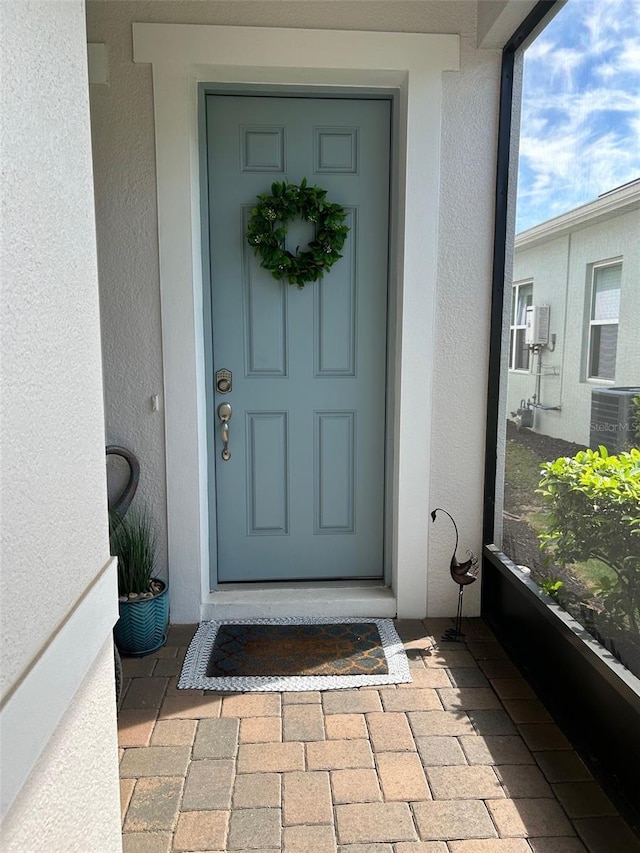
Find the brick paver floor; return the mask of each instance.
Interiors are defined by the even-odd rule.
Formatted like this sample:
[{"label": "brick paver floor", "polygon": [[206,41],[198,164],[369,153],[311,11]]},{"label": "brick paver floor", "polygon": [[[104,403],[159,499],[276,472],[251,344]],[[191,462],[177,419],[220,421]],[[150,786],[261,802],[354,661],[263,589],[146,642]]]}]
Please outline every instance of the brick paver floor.
[{"label": "brick paver floor", "polygon": [[313,853],[640,853],[640,844],[481,619],[465,621],[465,642],[444,642],[440,639],[451,620],[399,621],[396,625],[410,660],[413,684],[306,693],[224,694],[176,690],[177,675],[195,626],[172,626],[167,645],[150,657],[124,660],[125,682],[119,717],[124,853],[218,853],[222,851]]}]

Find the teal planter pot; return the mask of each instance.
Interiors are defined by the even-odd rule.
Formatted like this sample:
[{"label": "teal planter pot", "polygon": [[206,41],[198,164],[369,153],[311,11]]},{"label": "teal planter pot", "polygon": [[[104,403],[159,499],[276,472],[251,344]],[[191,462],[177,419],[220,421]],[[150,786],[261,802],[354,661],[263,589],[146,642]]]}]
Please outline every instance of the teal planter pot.
[{"label": "teal planter pot", "polygon": [[146,599],[119,600],[119,609],[120,617],[114,628],[114,639],[120,654],[130,656],[143,656],[153,652],[165,645],[169,613],[169,606],[168,585],[164,584],[164,590],[154,597]]}]

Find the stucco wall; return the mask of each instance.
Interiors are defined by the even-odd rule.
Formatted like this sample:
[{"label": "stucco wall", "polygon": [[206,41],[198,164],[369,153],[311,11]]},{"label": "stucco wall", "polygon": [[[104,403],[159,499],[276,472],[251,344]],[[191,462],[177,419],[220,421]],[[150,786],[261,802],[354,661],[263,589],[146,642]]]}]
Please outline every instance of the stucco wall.
[{"label": "stucco wall", "polygon": [[35,3],[10,2],[3,9],[3,193],[8,207],[4,222],[2,342],[3,352],[3,421],[2,490],[3,600],[5,604],[1,647],[3,692],[40,648],[109,557],[105,497],[99,314],[97,295],[94,212],[86,76],[86,46],[80,39],[84,15],[80,2]]},{"label": "stucco wall", "polygon": [[[535,414],[535,430],[556,437],[586,445],[590,442],[591,396],[592,388],[637,385],[640,379],[640,248],[638,237],[640,230],[640,211],[636,210],[590,226],[584,226],[572,233],[533,247],[516,250],[514,280],[533,279],[534,304],[550,304],[551,332],[557,335],[555,352],[543,351],[540,401],[546,405],[562,405],[560,412],[538,410]],[[613,382],[586,379],[586,367],[589,313],[588,296],[591,284],[589,272],[592,264],[622,258],[621,300],[615,378]],[[535,387],[537,359],[532,359],[531,373],[511,372],[509,376],[508,412],[514,410],[521,399],[531,397]]]},{"label": "stucco wall", "polygon": [[[87,6],[87,40],[107,44],[110,85],[91,87],[92,109],[108,439],[126,444],[139,455],[143,469],[141,492],[150,501],[161,527],[165,513],[163,415],[151,413],[150,396],[162,388],[162,376],[155,195],[153,110],[150,68],[132,64],[131,22],[166,22],[444,33],[462,35],[462,71],[445,74],[440,205],[437,339],[432,418],[435,447],[432,475],[432,506],[444,505],[460,520],[462,546],[480,548],[486,376],[490,295],[496,133],[500,52],[476,50],[476,4],[443,2],[246,2],[240,3],[142,2],[130,3],[93,0]],[[455,612],[457,590],[447,574],[453,537],[441,522],[434,528],[425,512],[424,535],[431,537],[429,612],[433,615]],[[467,613],[477,611],[480,590],[473,587],[467,597]]]},{"label": "stucco wall", "polygon": [[[85,846],[67,844],[56,812],[62,799],[68,797],[62,814],[68,832],[75,823],[94,822],[92,832],[107,839],[101,851],[117,850],[112,828],[117,825],[117,760],[112,658],[94,659],[109,639],[116,605],[107,529],[100,341],[84,13],[82,2],[15,2],[2,5],[2,191],[3,195],[2,306],[0,317],[2,409],[1,635],[3,811],[23,785],[39,754],[72,756],[64,773],[37,768],[31,773],[29,797],[13,806],[8,843],[13,845],[17,826],[28,827],[20,845],[2,848],[28,850],[87,850]],[[89,635],[75,634],[83,600],[105,608],[92,614],[95,628]],[[46,653],[66,646],[84,650],[75,661],[55,658],[52,669],[40,666]],[[76,720],[87,715],[91,745],[87,728],[61,727],[46,746],[69,704],[68,714]],[[92,673],[87,691],[76,692],[89,669]],[[31,813],[37,800],[42,808]],[[86,761],[80,745],[87,745]]]},{"label": "stucco wall", "polygon": [[105,721],[105,710],[113,705],[113,655],[110,639],[103,648],[36,767],[2,826],[1,842],[4,853],[89,853],[116,853],[122,849],[119,821],[119,794],[118,779],[115,716],[110,714]]}]

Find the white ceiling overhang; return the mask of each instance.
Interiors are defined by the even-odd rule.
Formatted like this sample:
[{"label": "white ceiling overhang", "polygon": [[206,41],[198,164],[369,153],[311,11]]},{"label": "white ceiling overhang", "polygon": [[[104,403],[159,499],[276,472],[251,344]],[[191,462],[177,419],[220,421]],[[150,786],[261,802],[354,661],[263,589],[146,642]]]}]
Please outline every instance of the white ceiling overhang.
[{"label": "white ceiling overhang", "polygon": [[537,4],[537,0],[477,0],[477,48],[492,49],[502,49],[507,42]]}]

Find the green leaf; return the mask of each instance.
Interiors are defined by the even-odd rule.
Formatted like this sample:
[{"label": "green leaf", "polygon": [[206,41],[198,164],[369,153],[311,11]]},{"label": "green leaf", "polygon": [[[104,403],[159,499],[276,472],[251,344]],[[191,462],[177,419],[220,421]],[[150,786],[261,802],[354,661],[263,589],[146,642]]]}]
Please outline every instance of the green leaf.
[{"label": "green leaf", "polygon": [[[338,253],[343,247],[350,228],[342,224],[347,217],[341,205],[325,201],[327,191],[317,186],[309,187],[304,177],[299,186],[276,181],[271,185],[272,195],[262,194],[257,196],[260,205],[254,206],[247,227],[247,240],[261,260],[261,266],[271,272],[274,278],[280,280],[286,275],[290,283],[303,287],[305,283],[319,280],[342,255]],[[298,216],[316,224],[315,238],[309,245],[309,250],[302,252],[296,251],[295,255],[285,250],[283,246],[287,232],[286,223]]]}]

